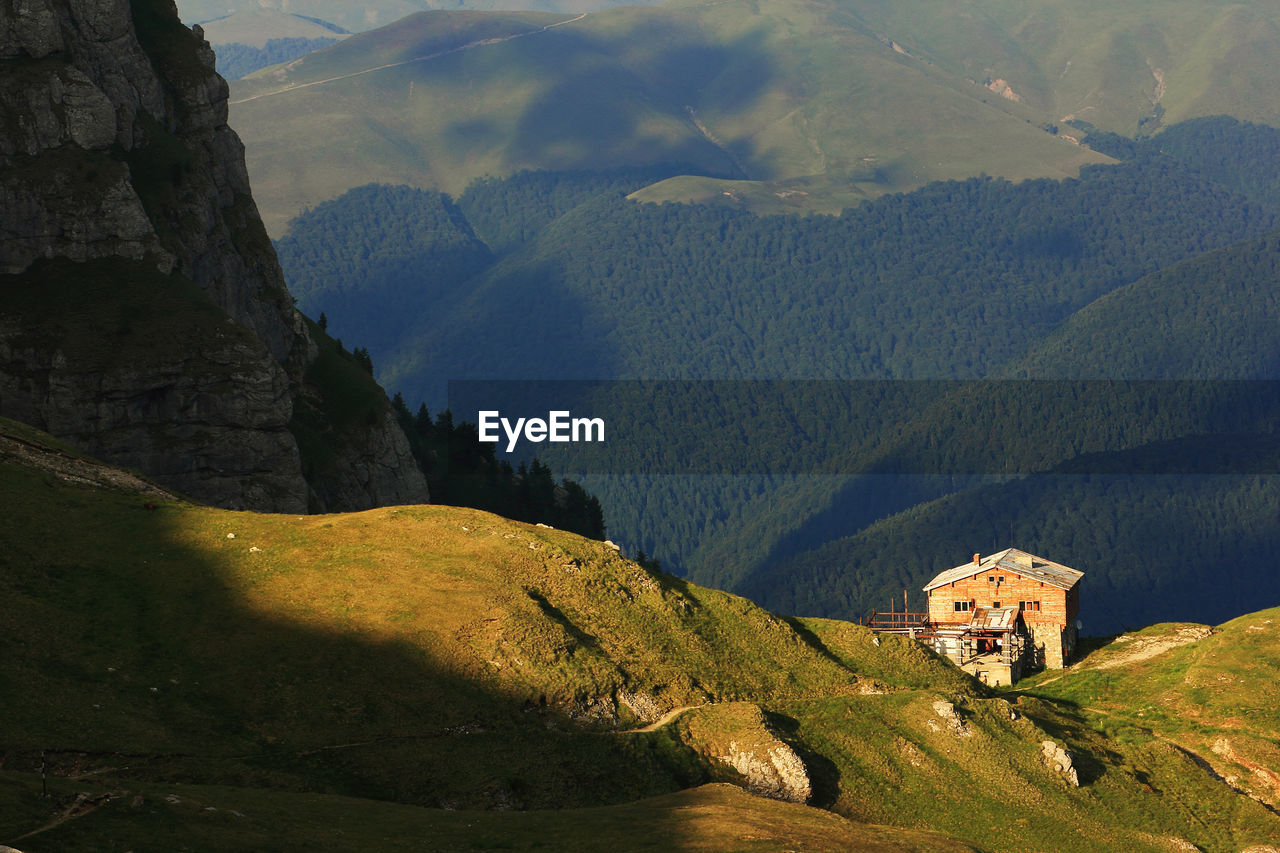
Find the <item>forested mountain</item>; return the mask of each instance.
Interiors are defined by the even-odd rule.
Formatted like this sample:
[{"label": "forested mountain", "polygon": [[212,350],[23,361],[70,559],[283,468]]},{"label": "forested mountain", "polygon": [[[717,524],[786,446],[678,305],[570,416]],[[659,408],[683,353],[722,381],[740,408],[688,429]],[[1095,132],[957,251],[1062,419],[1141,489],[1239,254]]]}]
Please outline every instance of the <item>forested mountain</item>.
[{"label": "forested mountain", "polygon": [[[1074,312],[1113,290],[1188,257],[1266,231],[1278,222],[1272,208],[1201,177],[1167,156],[1085,171],[1080,179],[1010,183],[987,178],[938,184],[850,209],[842,217],[765,217],[701,206],[636,205],[620,195],[643,176],[542,175],[536,192],[531,176],[476,186],[458,202],[499,250],[521,250],[487,267],[485,250],[446,216],[443,200],[430,202],[440,224],[423,219],[428,192],[366,187],[300,218],[277,248],[305,311],[326,311],[335,334],[368,343],[385,378],[412,399],[439,397],[432,378],[454,378],[978,378],[1021,354]],[[355,294],[355,304],[318,292],[320,287]],[[474,323],[493,334],[485,346],[474,345]],[[327,266],[345,271],[317,284]],[[498,234],[497,221],[522,234]],[[621,187],[590,194],[615,179]]]},{"label": "forested mountain", "polygon": [[313,38],[285,37],[268,39],[262,47],[258,47],[237,42],[218,44],[215,49],[218,73],[228,80],[238,79],[264,67],[290,61],[336,42],[335,38],[325,37]]},{"label": "forested mountain", "polygon": [[[621,444],[610,447],[617,477],[590,476],[583,482],[605,501],[613,535],[704,581],[748,591],[774,606],[858,617],[901,579],[885,580],[883,565],[914,576],[957,561],[989,543],[958,542],[964,528],[926,523],[909,551],[893,550],[865,571],[857,550],[812,550],[877,523],[910,525],[910,507],[978,487],[989,512],[1022,518],[1029,535],[1041,538],[1022,491],[982,477],[1052,470],[1081,452],[1123,454],[1081,471],[1131,473],[1175,470],[1158,444],[1209,430],[1265,430],[1270,408],[1251,416],[1249,389],[1205,385],[1141,391],[1118,406],[1089,385],[1060,396],[1015,383],[909,384],[926,379],[1274,379],[1274,270],[1277,254],[1275,191],[1280,133],[1230,119],[1205,119],[1179,125],[1140,143],[1103,135],[1098,144],[1125,160],[1084,170],[1078,179],[1011,182],[987,178],[937,184],[851,208],[838,217],[761,217],[720,207],[638,204],[622,196],[661,172],[535,173],[478,182],[451,208],[447,198],[385,186],[360,189],[301,218],[279,246],[287,274],[314,278],[319,267],[297,262],[321,252],[346,253],[325,263],[371,271],[391,258],[419,276],[395,305],[430,305],[412,318],[379,299],[392,277],[339,278],[304,304],[310,312],[326,311],[335,333],[354,328],[376,353],[381,376],[410,400],[442,405],[444,379],[883,379],[908,381],[909,392],[878,396],[873,421],[861,418],[855,394],[791,404],[830,411],[816,424],[795,408],[772,436],[752,397],[727,385],[698,385],[689,401],[651,412],[609,402],[616,420],[651,418],[670,449],[734,423],[763,437],[740,466],[702,467],[683,449],[686,478]],[[376,225],[379,205],[400,205],[392,219],[413,222],[415,201],[429,198],[494,254],[472,274],[454,264],[458,232],[425,226],[410,239]],[[1179,601],[1128,596],[1100,627],[1143,621]],[[1094,538],[1120,554],[1140,553],[1140,542],[1116,530]],[[1106,493],[1120,503],[1154,500],[1146,481]],[[824,593],[836,565],[848,567],[855,592]],[[1207,546],[1200,528],[1191,528],[1185,554]],[[1266,478],[1233,506],[1267,495]],[[356,241],[336,237],[357,223],[368,233]],[[1020,529],[997,522],[994,545]],[[1203,412],[1229,412],[1224,423],[1205,419]],[[1086,519],[1066,513],[1075,536]],[[1046,420],[1064,429],[1026,428]]]},{"label": "forested mountain", "polygon": [[460,356],[468,325],[439,314],[388,368],[388,380],[412,394],[426,393],[412,370],[415,363],[452,378],[506,377],[506,365],[516,365],[527,378],[863,378],[974,378],[986,375],[1094,299],[1161,267],[1274,227],[1273,211],[1189,173],[1165,158],[1085,170],[1080,180],[1011,182],[989,179],[942,183],[847,210],[841,217],[764,217],[705,206],[641,205],[605,195],[577,208],[546,229],[534,244],[468,285],[467,301],[448,309],[497,333],[494,345]]},{"label": "forested mountain", "polygon": [[441,194],[404,187],[372,186],[351,191],[339,202],[329,202],[299,217],[289,238],[275,244],[301,309],[313,317],[324,314],[333,333],[354,345],[367,346],[376,364],[390,352],[386,342],[399,340],[421,328],[423,320],[456,301],[460,285],[489,266],[494,254],[480,241],[452,201]]}]

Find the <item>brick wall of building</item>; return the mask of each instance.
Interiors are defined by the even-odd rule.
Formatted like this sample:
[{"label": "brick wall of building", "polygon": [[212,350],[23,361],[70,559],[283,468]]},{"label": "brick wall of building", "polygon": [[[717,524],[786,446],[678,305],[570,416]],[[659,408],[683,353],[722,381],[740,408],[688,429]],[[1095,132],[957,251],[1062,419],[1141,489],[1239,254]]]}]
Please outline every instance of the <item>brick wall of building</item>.
[{"label": "brick wall of building", "polygon": [[968,621],[971,610],[955,610],[956,601],[969,603],[970,607],[1022,606],[1022,618],[1035,640],[1037,662],[1052,668],[1061,668],[1073,650],[1075,643],[1075,623],[1079,613],[1078,586],[1067,590],[1004,567],[981,571],[973,576],[930,590],[928,597],[929,620],[935,623],[955,623]]}]

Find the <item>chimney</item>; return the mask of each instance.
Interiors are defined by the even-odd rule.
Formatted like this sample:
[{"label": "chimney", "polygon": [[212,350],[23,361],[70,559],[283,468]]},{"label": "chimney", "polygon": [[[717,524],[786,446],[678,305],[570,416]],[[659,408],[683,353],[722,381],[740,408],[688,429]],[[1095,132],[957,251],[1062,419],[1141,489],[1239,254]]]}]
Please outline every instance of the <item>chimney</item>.
[{"label": "chimney", "polygon": [[973,556],[973,564],[976,568],[980,563],[980,554],[976,553]]}]

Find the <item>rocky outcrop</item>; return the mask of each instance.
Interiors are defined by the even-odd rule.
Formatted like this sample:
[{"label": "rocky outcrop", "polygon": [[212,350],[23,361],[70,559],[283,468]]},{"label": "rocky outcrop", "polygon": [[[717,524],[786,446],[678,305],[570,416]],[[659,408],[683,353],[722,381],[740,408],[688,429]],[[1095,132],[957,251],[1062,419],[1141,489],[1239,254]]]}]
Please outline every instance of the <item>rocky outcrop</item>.
[{"label": "rocky outcrop", "polygon": [[625,706],[636,719],[642,723],[652,723],[658,720],[663,716],[664,710],[657,700],[651,695],[639,692],[634,693],[620,690],[617,694],[618,705]]},{"label": "rocky outcrop", "polygon": [[[301,512],[307,509],[307,483],[301,478],[297,445],[288,428],[291,409],[289,381],[284,371],[263,355],[261,344],[226,320],[221,335],[179,334],[190,327],[176,326],[177,337],[165,340],[165,329],[154,329],[145,341],[119,340],[114,328],[108,333],[113,348],[94,354],[66,338],[50,340],[43,322],[16,329],[10,317],[0,317],[0,397],[5,415],[36,426],[114,464],[145,473],[174,490],[228,508],[264,508]],[[42,275],[32,278],[54,285],[55,292],[64,292]],[[151,356],[162,351],[170,354],[162,359]]]},{"label": "rocky outcrop", "polygon": [[731,741],[726,755],[720,756],[720,760],[734,768],[744,779],[748,790],[758,795],[795,803],[807,803],[811,795],[811,785],[803,762],[790,746],[778,740],[766,748],[741,749],[736,741]]},{"label": "rocky outcrop", "polygon": [[310,477],[313,504],[332,510],[356,510],[371,506],[419,503],[426,501],[426,485],[417,478],[406,477],[406,472],[417,473],[417,464],[389,408],[374,425],[359,432],[356,440],[350,441],[342,460],[327,475]]},{"label": "rocky outcrop", "polygon": [[687,717],[686,735],[689,745],[708,758],[735,770],[737,783],[755,795],[796,803],[807,803],[812,794],[812,787],[806,766],[794,749],[771,732],[762,709],[751,703],[738,702],[703,706],[691,710]]},{"label": "rocky outcrop", "polygon": [[[937,700],[932,703],[932,708],[936,715],[943,720],[950,732],[958,737],[971,737],[972,733],[954,704],[945,700]],[[938,725],[932,721],[929,721],[929,728],[939,730]]]},{"label": "rocky outcrop", "polygon": [[1060,775],[1073,787],[1079,787],[1078,772],[1074,765],[1073,756],[1066,750],[1051,740],[1046,740],[1041,743],[1043,757],[1047,765],[1056,773]]},{"label": "rocky outcrop", "polygon": [[311,369],[320,352],[316,336],[296,311],[250,193],[242,145],[227,123],[227,85],[213,70],[213,53],[198,33],[183,27],[170,0],[0,0],[0,381],[0,413],[31,423],[112,462],[133,467],[194,498],[229,507],[285,511],[348,509],[427,500],[426,486],[381,390],[364,377],[362,416],[299,447],[295,406],[302,399],[329,412],[351,389],[326,386],[325,375]]}]

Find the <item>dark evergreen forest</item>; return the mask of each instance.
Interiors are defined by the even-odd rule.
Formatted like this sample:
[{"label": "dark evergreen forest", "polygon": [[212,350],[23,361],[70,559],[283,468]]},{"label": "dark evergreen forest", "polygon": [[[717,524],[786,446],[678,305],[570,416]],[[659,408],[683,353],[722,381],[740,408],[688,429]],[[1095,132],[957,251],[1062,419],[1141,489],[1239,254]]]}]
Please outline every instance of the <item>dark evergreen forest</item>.
[{"label": "dark evergreen forest", "polygon": [[314,38],[291,37],[268,39],[262,48],[240,43],[225,43],[216,46],[216,71],[228,80],[237,80],[255,71],[269,66],[291,61],[311,52],[335,43],[337,39],[328,37]]},{"label": "dark evergreen forest", "polygon": [[[997,381],[912,391],[857,413],[841,401],[817,427],[800,417],[760,435],[742,469],[684,478],[628,458],[620,476],[582,479],[606,504],[614,536],[696,579],[741,591],[780,611],[854,618],[977,551],[1015,544],[1089,572],[1084,595],[1100,630],[1188,614],[1197,605],[1225,618],[1246,588],[1280,594],[1280,583],[1253,572],[1216,599],[1195,591],[1195,584],[1151,584],[1151,573],[1172,578],[1235,571],[1236,561],[1280,558],[1280,534],[1253,524],[1277,514],[1266,440],[1275,414],[1266,385],[1229,386],[1219,380],[1275,380],[1280,211],[1280,131],[1221,118],[1185,123],[1145,140],[1092,136],[1089,142],[1118,160],[1063,181],[974,178],[878,199],[834,217],[761,217],[723,207],[636,204],[625,195],[679,169],[611,173],[528,173],[477,182],[459,199],[402,187],[365,187],[298,217],[278,247],[291,287],[308,314],[326,313],[333,331],[368,346],[387,385],[439,408],[445,379],[559,379],[1200,380],[1158,400],[1026,393],[1026,384]],[[726,383],[698,384],[694,404],[646,414],[675,447],[688,432],[715,434],[756,411]],[[1262,442],[1263,463],[1243,467],[1178,465],[1190,455],[1215,459],[1232,429]],[[1072,460],[1101,452],[1113,467],[1071,469]]]}]

